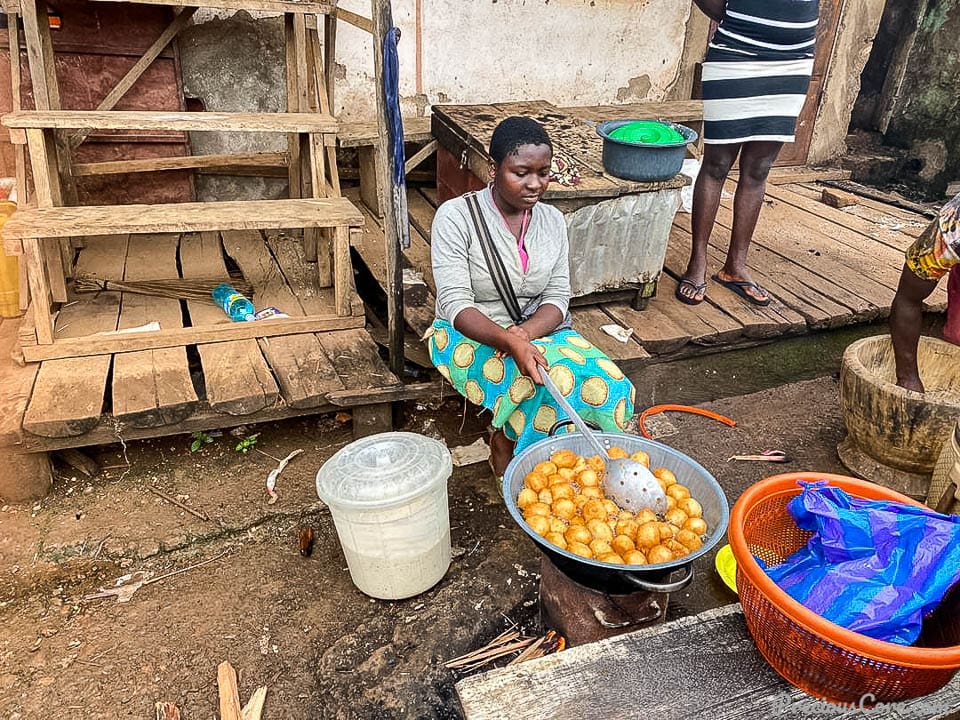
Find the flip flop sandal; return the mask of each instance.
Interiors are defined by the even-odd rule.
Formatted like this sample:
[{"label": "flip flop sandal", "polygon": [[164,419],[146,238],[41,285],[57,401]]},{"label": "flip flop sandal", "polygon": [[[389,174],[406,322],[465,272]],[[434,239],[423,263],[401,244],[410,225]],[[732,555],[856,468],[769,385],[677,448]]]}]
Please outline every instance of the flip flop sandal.
[{"label": "flip flop sandal", "polygon": [[[705,298],[705,292],[708,283],[697,284],[688,279],[681,279],[678,284],[675,290],[675,297],[681,302],[687,305],[695,306],[703,302]],[[694,297],[686,296],[681,291],[682,286],[688,286],[694,290]],[[704,295],[697,299],[695,296],[700,294],[702,291]]]},{"label": "flip flop sandal", "polygon": [[751,281],[727,281],[723,280],[715,273],[711,279],[756,306],[765,307],[769,305],[772,299],[768,296],[762,300],[759,299],[747,292],[747,288],[752,288],[758,292],[766,294],[765,290],[755,282]]}]

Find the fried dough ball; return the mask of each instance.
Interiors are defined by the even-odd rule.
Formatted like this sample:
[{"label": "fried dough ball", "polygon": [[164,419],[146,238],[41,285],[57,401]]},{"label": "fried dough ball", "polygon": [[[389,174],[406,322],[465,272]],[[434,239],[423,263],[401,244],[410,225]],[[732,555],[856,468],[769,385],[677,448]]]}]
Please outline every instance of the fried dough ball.
[{"label": "fried dough ball", "polygon": [[654,522],[659,519],[654,511],[648,508],[644,508],[637,514],[636,519],[638,524],[642,524],[646,522]]},{"label": "fried dough ball", "polygon": [[564,534],[564,536],[568,544],[576,542],[587,544],[593,540],[593,537],[589,530],[583,525],[570,525]]},{"label": "fried dough ball", "polygon": [[569,525],[574,525],[585,526],[585,521],[581,515],[577,514],[568,520]]},{"label": "fried dough ball", "polygon": [[639,550],[634,550],[628,552],[623,555],[624,562],[631,565],[644,565],[648,562],[645,554]]},{"label": "fried dough ball", "polygon": [[589,546],[579,542],[568,543],[567,551],[571,553],[585,558],[592,559],[593,555],[592,551]]},{"label": "fried dough ball", "polygon": [[608,454],[609,458],[614,459],[625,459],[629,458],[629,454],[622,448],[617,446],[613,446],[608,450]]},{"label": "fried dough ball", "polygon": [[664,541],[663,546],[669,549],[675,559],[681,558],[687,555],[690,551],[686,546],[674,539]]},{"label": "fried dough ball", "polygon": [[544,537],[549,542],[561,549],[567,549],[567,543],[563,534],[558,532],[548,532]]},{"label": "fried dough ball", "polygon": [[566,449],[562,449],[553,453],[550,457],[550,461],[554,463],[559,468],[571,468],[577,463],[577,455],[572,450]]},{"label": "fried dough ball", "polygon": [[702,546],[702,541],[699,535],[688,529],[681,529],[675,540],[692,552],[698,549]]},{"label": "fried dough ball", "polygon": [[549,517],[551,514],[551,509],[549,505],[538,501],[528,506],[524,511],[524,516],[528,521],[530,517],[535,516]]},{"label": "fried dough ball", "polygon": [[690,517],[683,525],[683,529],[692,531],[699,536],[706,534],[707,530],[707,523],[700,517]]},{"label": "fried dough ball", "polygon": [[564,484],[568,484],[568,481],[562,475],[558,474],[554,474],[548,477],[548,487],[551,488],[557,485]]},{"label": "fried dough ball", "polygon": [[[677,507],[667,511],[664,515],[665,522],[672,524],[679,528],[683,526],[683,524],[688,518],[687,514],[678,507]],[[543,497],[543,491],[540,496]]]},{"label": "fried dough ball", "polygon": [[576,513],[577,509],[575,503],[570,498],[561,498],[554,501],[552,508],[553,514],[560,518],[560,519],[569,521]]},{"label": "fried dough ball", "polygon": [[526,519],[526,520],[531,529],[537,534],[544,537],[550,530],[550,523],[547,517],[541,516],[532,516]]},{"label": "fried dough ball", "polygon": [[637,548],[646,551],[655,546],[660,544],[661,538],[660,528],[658,522],[649,522],[639,525],[634,540]]},{"label": "fried dough ball", "polygon": [[519,493],[517,501],[517,505],[522,511],[530,505],[538,501],[538,494],[533,490],[525,486]]},{"label": "fried dough ball", "polygon": [[676,508],[677,504],[677,500],[673,497],[667,493],[666,498],[666,506],[667,510]]},{"label": "fried dough ball", "polygon": [[675,475],[672,471],[665,467],[658,467],[652,470],[652,474],[661,481],[668,487],[678,483]]},{"label": "fried dough ball", "polygon": [[608,516],[615,518],[619,517],[620,509],[612,500],[608,499],[604,499],[603,502],[604,508],[606,509]]},{"label": "fried dough ball", "polygon": [[587,520],[586,527],[589,531],[594,539],[599,539],[608,542],[612,541],[614,536],[613,532],[606,522],[602,520],[593,519],[591,520]]},{"label": "fried dough ball", "polygon": [[599,556],[614,552],[609,542],[601,539],[594,539],[588,544],[595,557],[599,557]]},{"label": "fried dough ball", "polygon": [[593,519],[606,520],[608,514],[602,500],[596,498],[592,498],[585,503],[581,509],[581,513],[584,518],[588,522]]},{"label": "fried dough ball", "polygon": [[668,496],[672,497],[679,502],[679,501],[690,497],[690,492],[688,488],[679,484],[675,484],[667,487],[666,491],[665,491]]},{"label": "fried dough ball", "polygon": [[598,474],[601,478],[605,471],[605,463],[602,457],[598,455],[594,455],[586,460],[586,466]]},{"label": "fried dough ball", "polygon": [[690,518],[701,518],[703,513],[702,505],[695,499],[691,497],[680,499],[677,503],[677,508],[683,511]]},{"label": "fried dough ball", "polygon": [[597,487],[586,487],[582,489],[581,494],[590,498],[604,498],[601,488]]},{"label": "fried dough ball", "polygon": [[525,477],[524,482],[525,486],[538,493],[548,486],[548,476],[535,471],[530,473]]},{"label": "fried dough ball", "polygon": [[549,489],[552,494],[554,501],[564,498],[570,499],[572,500],[576,494],[573,486],[565,482],[550,487]]},{"label": "fried dough ball", "polygon": [[586,469],[579,474],[577,481],[581,487],[595,487],[599,486],[599,477],[596,471],[590,469]]},{"label": "fried dough ball", "polygon": [[630,459],[634,461],[642,464],[649,469],[650,462],[650,458],[649,454],[644,451],[636,451],[630,455]]},{"label": "fried dough ball", "polygon": [[538,497],[538,501],[548,505],[552,505],[554,499],[552,493],[549,488],[545,488],[539,492]]},{"label": "fried dough ball", "polygon": [[627,510],[620,510],[617,514],[617,520],[630,520],[634,519],[634,514]]},{"label": "fried dough ball", "polygon": [[635,543],[629,536],[620,534],[614,537],[610,544],[613,550],[622,556],[631,551],[636,549]]},{"label": "fried dough ball", "polygon": [[636,537],[637,531],[639,524],[636,520],[618,520],[615,527],[616,534],[626,536],[632,540]]},{"label": "fried dough ball", "polygon": [[622,565],[624,562],[620,555],[615,552],[612,552],[601,555],[597,555],[596,559],[602,562],[606,562],[606,563]]},{"label": "fried dough ball", "polygon": [[559,468],[558,473],[565,481],[570,482],[576,478],[577,474],[575,470],[571,468]]},{"label": "fried dough ball", "polygon": [[558,469],[554,463],[547,461],[538,463],[534,468],[533,471],[541,474],[547,477],[557,473]]},{"label": "fried dough ball", "polygon": [[663,545],[656,545],[648,550],[646,553],[646,558],[649,564],[656,564],[668,562],[671,562],[674,558],[672,551]]},{"label": "fried dough ball", "polygon": [[576,494],[573,499],[576,506],[577,506],[578,510],[582,511],[582,509],[588,501],[589,502],[592,498],[582,493]]},{"label": "fried dough ball", "polygon": [[679,529],[671,524],[666,522],[659,522],[658,524],[660,531],[662,542],[666,540],[674,538]]}]

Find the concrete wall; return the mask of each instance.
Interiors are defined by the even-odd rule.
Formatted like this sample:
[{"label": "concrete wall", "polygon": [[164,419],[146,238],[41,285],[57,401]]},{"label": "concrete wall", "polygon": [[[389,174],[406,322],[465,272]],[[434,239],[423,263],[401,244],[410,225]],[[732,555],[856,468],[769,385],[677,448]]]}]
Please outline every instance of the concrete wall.
[{"label": "concrete wall", "polygon": [[[476,103],[545,98],[562,106],[662,100],[678,74],[692,2],[671,0],[393,0],[394,22],[403,34],[399,46],[402,103],[405,114],[422,115],[432,103]],[[281,38],[276,19],[260,13],[253,18],[269,27],[250,28],[250,15],[240,12],[240,20],[223,11],[201,10],[182,40],[185,86],[189,92],[209,93],[208,108],[219,102],[247,102],[254,106],[279,106],[285,91],[281,77]],[[342,22],[337,27],[336,113],[345,120],[371,119],[374,113],[372,40],[367,33]],[[340,6],[367,17],[371,13],[368,0],[341,0]],[[215,89],[203,76],[215,71],[223,86]],[[252,67],[263,60],[276,66],[266,73]],[[248,79],[234,84],[227,78],[242,74]]]},{"label": "concrete wall", "polygon": [[[663,100],[678,80],[692,3],[681,0],[393,0],[394,24],[402,30],[399,46],[401,106],[405,116],[423,116],[434,103],[483,103],[544,98],[562,106]],[[197,11],[193,23],[179,38],[185,95],[200,99],[207,110],[276,112],[286,109],[282,19],[271,14],[206,10]],[[344,121],[372,120],[375,116],[372,36],[344,22],[338,23],[335,113]],[[285,180],[206,176],[198,178],[198,199],[283,197],[287,189]],[[276,136],[193,134],[191,140],[195,153],[285,151],[285,139]],[[369,18],[371,9],[369,0],[340,0],[339,6]]]},{"label": "concrete wall", "polygon": [[922,10],[919,23],[902,70],[902,80],[885,99],[890,109],[885,129],[885,140],[898,146],[910,148],[917,165],[917,180],[936,196],[942,196],[948,182],[960,176],[960,41],[960,0],[929,1]]}]

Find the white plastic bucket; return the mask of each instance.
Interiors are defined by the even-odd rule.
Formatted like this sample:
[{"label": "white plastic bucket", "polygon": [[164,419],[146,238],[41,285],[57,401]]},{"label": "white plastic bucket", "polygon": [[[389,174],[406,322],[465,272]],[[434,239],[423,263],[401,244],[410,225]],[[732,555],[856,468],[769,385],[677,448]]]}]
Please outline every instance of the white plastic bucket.
[{"label": "white plastic bucket", "polygon": [[365,594],[381,599],[403,599],[422,593],[438,583],[449,567],[451,551],[447,492],[447,482],[453,469],[449,450],[439,441],[412,433],[377,434],[354,442],[339,451],[322,466],[317,476],[317,494],[329,507],[353,583]]}]

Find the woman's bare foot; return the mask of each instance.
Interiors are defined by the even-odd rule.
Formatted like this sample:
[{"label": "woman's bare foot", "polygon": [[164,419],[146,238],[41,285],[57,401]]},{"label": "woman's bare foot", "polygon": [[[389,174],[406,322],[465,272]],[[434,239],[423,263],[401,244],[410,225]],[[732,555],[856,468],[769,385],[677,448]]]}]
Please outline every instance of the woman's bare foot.
[{"label": "woman's bare foot", "polygon": [[513,457],[515,446],[515,442],[508,439],[500,428],[491,434],[490,441],[491,456],[490,460],[493,470],[497,477],[501,477],[505,472],[507,466]]}]

